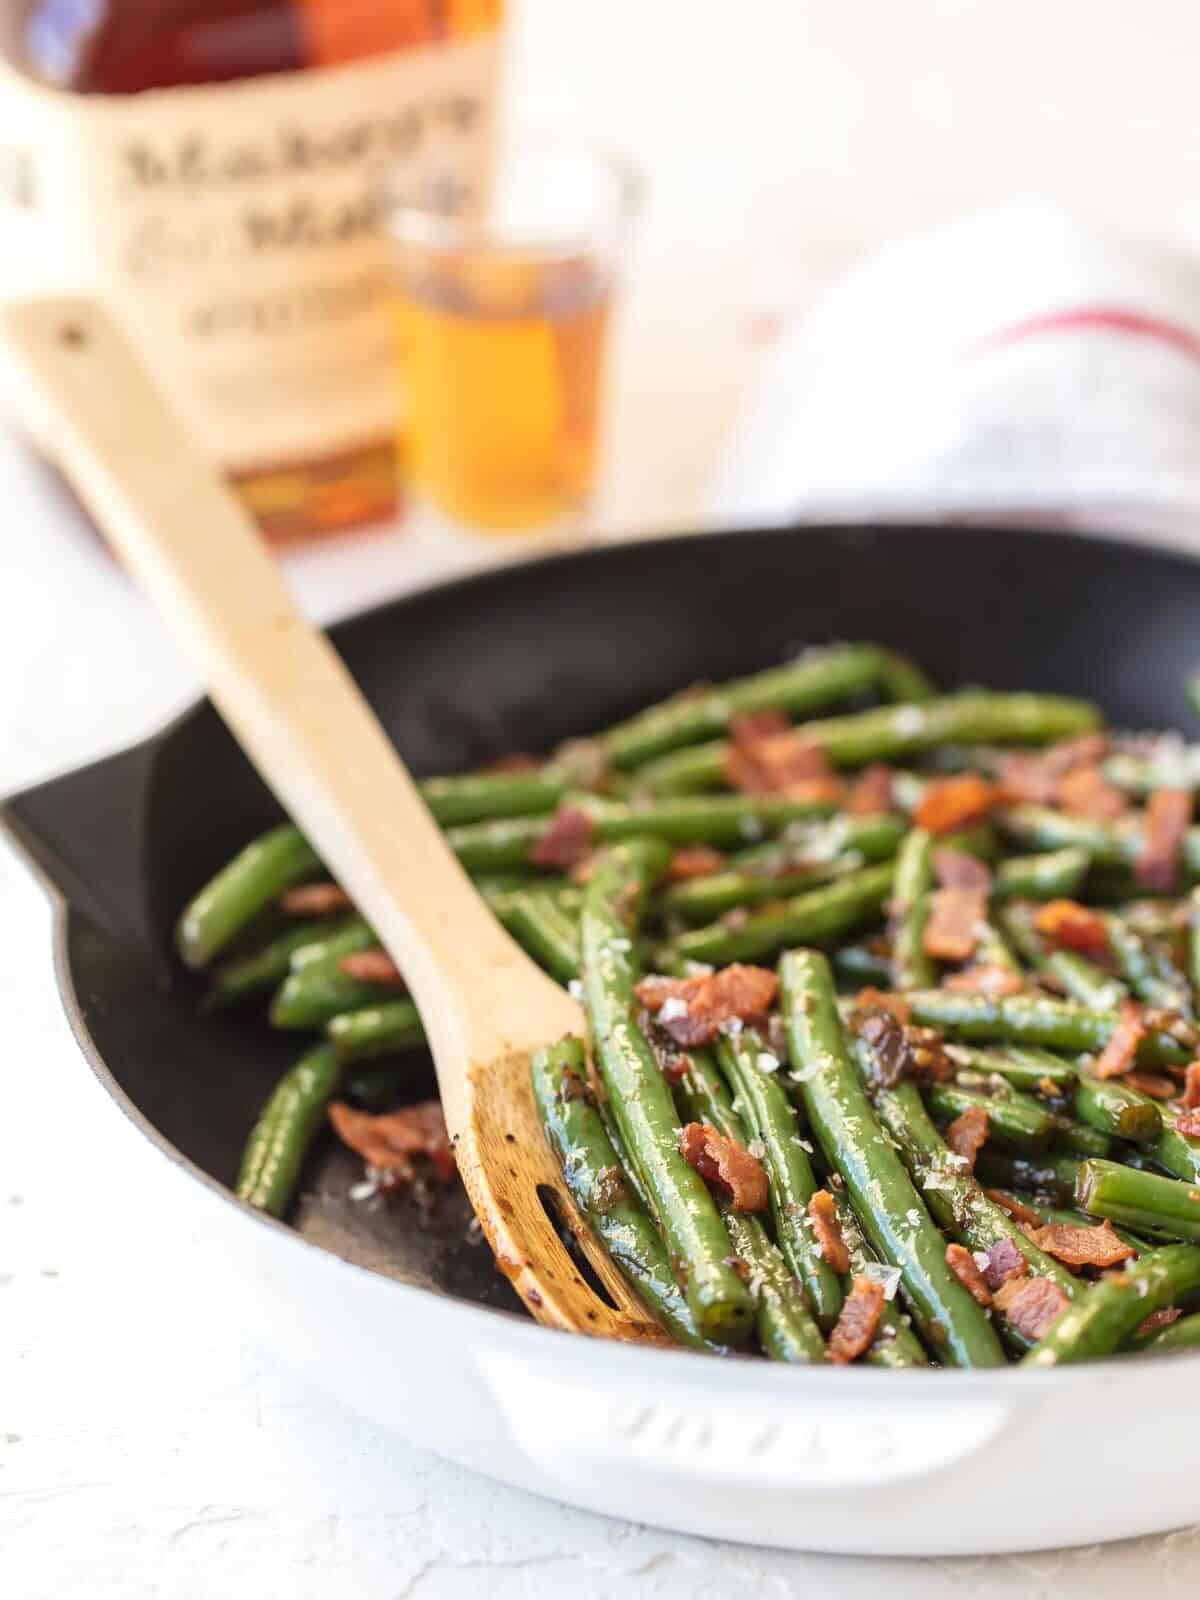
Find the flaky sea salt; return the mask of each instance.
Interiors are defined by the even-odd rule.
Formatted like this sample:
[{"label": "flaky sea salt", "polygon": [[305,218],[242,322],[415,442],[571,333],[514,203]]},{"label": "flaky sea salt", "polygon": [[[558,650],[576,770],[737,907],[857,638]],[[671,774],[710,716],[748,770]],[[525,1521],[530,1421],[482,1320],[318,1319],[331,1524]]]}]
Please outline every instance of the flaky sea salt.
[{"label": "flaky sea salt", "polygon": [[688,1017],[688,1006],[683,1000],[675,996],[670,996],[663,1003],[657,1015],[658,1021],[664,1023]]},{"label": "flaky sea salt", "polygon": [[760,1070],[767,1073],[779,1071],[780,1061],[772,1052],[763,1051],[757,1055],[757,1064]]},{"label": "flaky sea salt", "polygon": [[866,1262],[862,1268],[861,1275],[883,1287],[884,1299],[890,1302],[894,1297],[902,1277],[900,1268],[877,1262]]}]

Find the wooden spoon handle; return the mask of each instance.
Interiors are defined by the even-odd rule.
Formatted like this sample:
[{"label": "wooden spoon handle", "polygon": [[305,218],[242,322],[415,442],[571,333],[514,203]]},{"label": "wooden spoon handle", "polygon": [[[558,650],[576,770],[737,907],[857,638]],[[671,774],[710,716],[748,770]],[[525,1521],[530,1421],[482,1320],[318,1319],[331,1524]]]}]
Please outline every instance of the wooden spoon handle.
[{"label": "wooden spoon handle", "polygon": [[[12,402],[63,471],[201,672],[214,701],[259,770],[401,965],[420,1005],[437,1056],[439,1030],[452,1030],[451,1048],[485,1051],[498,1035],[513,988],[529,993],[528,961],[487,910],[440,834],[399,757],[335,651],[301,616],[246,510],[200,453],[124,336],[94,303],[49,299],[11,306],[0,312]],[[472,1014],[492,1021],[485,1040],[463,1040]]]}]

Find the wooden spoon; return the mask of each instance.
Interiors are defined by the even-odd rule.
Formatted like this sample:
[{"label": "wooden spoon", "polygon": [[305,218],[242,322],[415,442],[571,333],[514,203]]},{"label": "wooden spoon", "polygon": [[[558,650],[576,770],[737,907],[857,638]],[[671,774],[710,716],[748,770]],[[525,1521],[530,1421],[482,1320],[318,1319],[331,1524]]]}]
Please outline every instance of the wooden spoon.
[{"label": "wooden spoon", "polygon": [[[581,1008],[535,966],[500,927],[451,853],[385,733],[329,642],[300,616],[248,513],[197,450],[124,336],[94,303],[48,299],[8,307],[0,314],[11,405],[71,483],[198,668],[219,710],[270,787],[371,923],[405,975],[425,1024],[460,1173],[500,1269],[538,1320],[558,1328],[630,1340],[659,1341],[663,1338],[585,1226],[541,1132],[529,1080],[532,1050],[585,1027]],[[611,1300],[608,1304],[583,1280],[546,1206],[578,1239]]]}]

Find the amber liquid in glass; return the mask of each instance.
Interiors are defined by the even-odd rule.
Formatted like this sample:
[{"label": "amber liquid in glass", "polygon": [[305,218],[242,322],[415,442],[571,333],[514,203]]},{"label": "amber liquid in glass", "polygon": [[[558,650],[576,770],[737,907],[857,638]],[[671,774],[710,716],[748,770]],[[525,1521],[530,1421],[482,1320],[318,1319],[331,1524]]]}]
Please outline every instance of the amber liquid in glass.
[{"label": "amber liquid in glass", "polygon": [[548,527],[575,517],[587,504],[595,479],[603,359],[611,295],[608,279],[592,262],[570,259],[551,262],[457,255],[402,267],[396,307],[397,349],[405,406],[403,441],[411,483],[442,513],[464,527],[500,533]]},{"label": "amber liquid in glass", "polygon": [[[23,74],[59,89],[85,95],[131,96],[145,90],[181,89],[367,60],[384,54],[482,34],[498,26],[503,0],[92,0],[87,4],[64,4],[62,0],[0,0],[15,9],[6,19],[6,51]],[[393,439],[377,437],[356,448],[263,464],[257,470],[233,474],[236,485],[268,536],[277,541],[304,538],[392,515],[397,505],[397,460]]]}]

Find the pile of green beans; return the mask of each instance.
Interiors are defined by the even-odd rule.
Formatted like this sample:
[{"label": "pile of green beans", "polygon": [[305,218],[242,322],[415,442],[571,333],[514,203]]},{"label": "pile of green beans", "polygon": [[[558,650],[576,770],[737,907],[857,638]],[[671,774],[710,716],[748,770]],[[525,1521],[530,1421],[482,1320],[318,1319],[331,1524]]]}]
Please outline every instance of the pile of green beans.
[{"label": "pile of green beans", "polygon": [[[1013,750],[1035,751],[1102,730],[1097,708],[1062,696],[938,690],[912,662],[877,644],[829,645],[747,678],[683,693],[524,768],[424,779],[422,793],[454,852],[512,938],[583,1003],[587,1036],[549,1042],[531,1061],[532,1090],[547,1138],[582,1213],[649,1313],[678,1344],[714,1353],[747,1346],[778,1362],[826,1362],[856,1282],[884,1285],[885,1302],[859,1358],[892,1368],[1053,1364],[1124,1352],[1200,1347],[1200,1120],[1184,1101],[1188,1070],[1200,1049],[1200,821],[1180,840],[1171,894],[1138,884],[1156,790],[1200,778],[1200,766],[1115,740],[1089,760],[1124,807],[1114,819],[1077,814],[1063,799],[1028,804],[991,788],[984,811],[944,825],[924,803],[949,773],[994,785]],[[412,1101],[426,1054],[420,1014],[372,930],[337,890],[294,896],[328,877],[300,831],[285,821],[249,845],[192,898],[177,924],[182,963],[205,974],[204,1009],[261,1008],[272,1026],[304,1035],[304,1053],[271,1094],[249,1136],[236,1191],[251,1206],[286,1218],[335,1098],[378,1113]],[[736,962],[773,969],[779,982],[772,1014],[729,1020],[702,1046],[681,1050],[637,996],[644,975],[700,980]],[[825,755],[832,783],[741,793],[729,781],[743,716],[776,712]],[[947,850],[987,863],[972,960],[954,967],[933,940]],[[695,1122],[714,1130],[762,1168],[766,1207],[739,1212],[736,1189],[705,1177],[683,1156],[682,1129]],[[980,1271],[996,1258],[1046,1286],[1056,1312],[1033,1332],[963,1264],[969,1254]],[[1057,1257],[1055,1227],[1112,1229],[1133,1256],[1104,1272]],[[889,1011],[910,1055],[890,1078],[860,1029],[863,1007]],[[586,817],[586,871],[546,866],[564,810]],[[1091,907],[1091,945],[1057,941],[1048,901]],[[864,811],[853,799],[860,769],[888,765],[891,801]],[[985,1128],[977,1160],[956,1155],[959,1128]],[[1140,1026],[1112,1077],[1101,1071],[1127,1032],[1133,1006]],[[1150,1312],[1171,1310],[1174,1322],[1145,1325]],[[831,1215],[845,1252],[829,1245]]]}]

